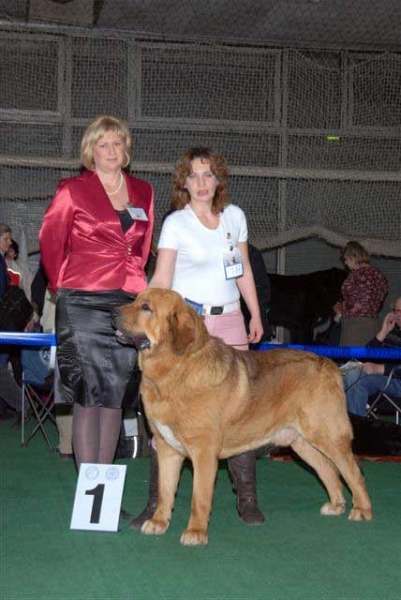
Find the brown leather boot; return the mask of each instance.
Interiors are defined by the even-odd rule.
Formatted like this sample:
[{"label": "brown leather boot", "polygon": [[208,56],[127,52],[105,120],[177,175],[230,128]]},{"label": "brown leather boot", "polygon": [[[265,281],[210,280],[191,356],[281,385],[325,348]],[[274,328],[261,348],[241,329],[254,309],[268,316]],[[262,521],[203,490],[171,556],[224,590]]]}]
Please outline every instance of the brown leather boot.
[{"label": "brown leather boot", "polygon": [[259,525],[264,523],[265,518],[259,509],[257,504],[256,481],[256,456],[254,450],[235,456],[229,458],[227,462],[233,483],[234,489],[237,495],[237,508],[240,518],[248,525]]},{"label": "brown leather boot", "polygon": [[157,454],[153,447],[151,447],[150,456],[151,460],[150,465],[149,495],[148,502],[144,510],[130,522],[130,529],[137,531],[140,531],[144,522],[152,517],[157,507],[158,495],[158,467]]}]

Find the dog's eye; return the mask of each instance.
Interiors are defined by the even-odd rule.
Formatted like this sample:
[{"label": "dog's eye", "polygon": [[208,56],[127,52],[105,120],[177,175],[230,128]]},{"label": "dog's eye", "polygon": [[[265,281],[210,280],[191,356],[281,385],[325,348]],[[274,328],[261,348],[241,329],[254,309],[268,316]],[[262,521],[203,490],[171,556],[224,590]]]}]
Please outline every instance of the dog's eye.
[{"label": "dog's eye", "polygon": [[144,302],[141,306],[141,309],[144,311],[150,312],[151,311],[150,307],[148,303]]}]

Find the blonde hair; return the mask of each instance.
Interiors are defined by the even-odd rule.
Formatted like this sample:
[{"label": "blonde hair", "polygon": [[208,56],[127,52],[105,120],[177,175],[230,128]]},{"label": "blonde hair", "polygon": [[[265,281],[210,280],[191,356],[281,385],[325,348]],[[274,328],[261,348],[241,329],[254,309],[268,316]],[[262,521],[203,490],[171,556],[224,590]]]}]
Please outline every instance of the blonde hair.
[{"label": "blonde hair", "polygon": [[188,191],[185,187],[186,179],[192,172],[192,164],[194,160],[200,159],[202,163],[210,163],[210,169],[217,179],[218,183],[212,205],[212,210],[217,213],[222,212],[226,206],[230,203],[228,192],[228,181],[229,173],[228,168],[222,155],[206,147],[197,147],[189,150],[184,154],[175,169],[173,177],[173,190],[171,199],[174,207],[179,210],[183,209],[190,201],[190,196]]},{"label": "blonde hair", "polygon": [[81,161],[85,168],[89,170],[94,170],[94,148],[97,142],[108,132],[112,132],[120,136],[125,146],[124,151],[126,159],[121,167],[125,168],[130,164],[131,158],[131,146],[132,142],[130,133],[125,123],[120,119],[116,117],[104,115],[100,115],[91,122],[85,131],[81,143]]},{"label": "blonde hair", "polygon": [[343,259],[347,258],[348,259],[354,259],[357,264],[364,263],[370,263],[370,255],[365,249],[362,245],[355,241],[349,241],[345,247],[342,252]]}]

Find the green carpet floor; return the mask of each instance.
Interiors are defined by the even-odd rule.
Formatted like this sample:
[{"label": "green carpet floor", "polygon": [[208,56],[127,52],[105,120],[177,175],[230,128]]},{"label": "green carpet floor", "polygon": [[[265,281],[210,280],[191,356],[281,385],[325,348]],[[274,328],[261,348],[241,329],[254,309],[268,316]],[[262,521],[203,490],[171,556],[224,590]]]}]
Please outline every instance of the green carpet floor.
[{"label": "green carpet floor", "polygon": [[[260,505],[267,516],[265,526],[251,528],[244,525],[236,515],[235,501],[224,464],[220,467],[209,531],[209,545],[202,547],[182,547],[179,541],[189,515],[192,475],[190,469],[184,469],[171,525],[165,536],[155,537],[131,532],[123,521],[119,533],[71,531],[69,527],[76,483],[76,473],[72,463],[63,462],[47,448],[39,431],[27,449],[19,448],[19,431],[10,428],[10,422],[0,422],[1,482],[1,567],[0,600],[289,600],[397,600],[401,598],[401,522],[400,465],[395,463],[364,463],[363,467],[375,512],[375,519],[369,523],[348,522],[346,515],[339,517],[321,517],[319,507],[326,499],[324,491],[314,476],[297,464],[276,462],[264,457],[258,461],[258,484]],[[123,507],[136,514],[146,503],[149,466],[149,459],[119,461],[128,465]]]}]

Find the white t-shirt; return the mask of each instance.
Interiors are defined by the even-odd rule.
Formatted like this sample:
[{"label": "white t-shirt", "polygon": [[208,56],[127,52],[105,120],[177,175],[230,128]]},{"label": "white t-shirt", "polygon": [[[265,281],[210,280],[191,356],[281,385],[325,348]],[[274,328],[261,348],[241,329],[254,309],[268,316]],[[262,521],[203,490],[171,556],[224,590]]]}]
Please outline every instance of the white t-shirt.
[{"label": "white t-shirt", "polygon": [[240,242],[246,242],[248,237],[247,225],[244,213],[238,206],[228,205],[220,215],[220,222],[218,228],[213,230],[206,227],[202,224],[188,204],[184,209],[178,210],[167,217],[163,225],[158,245],[158,249],[172,249],[177,251],[177,258],[172,285],[172,289],[178,292],[185,298],[202,304],[217,305],[222,305],[233,302],[239,299],[240,295],[235,279],[226,279],[223,260],[224,254],[228,252],[232,245],[236,246]]}]

